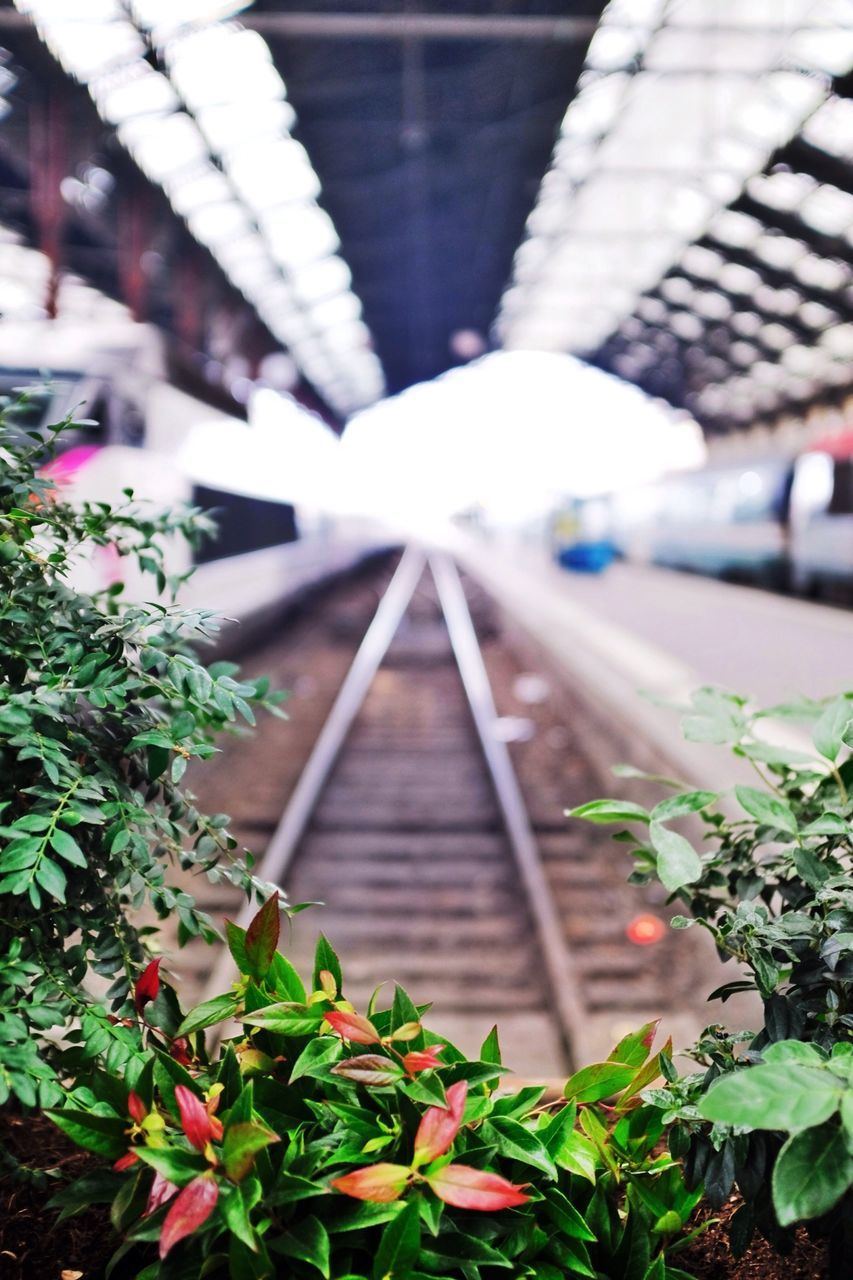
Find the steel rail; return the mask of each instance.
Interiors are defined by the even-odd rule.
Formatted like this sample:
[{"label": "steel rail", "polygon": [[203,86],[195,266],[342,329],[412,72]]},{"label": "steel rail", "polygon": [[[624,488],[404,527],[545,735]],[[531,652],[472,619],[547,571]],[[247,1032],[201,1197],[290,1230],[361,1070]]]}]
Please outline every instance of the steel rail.
[{"label": "steel rail", "polygon": [[[442,552],[426,555],[422,550],[408,547],[379,606],[257,870],[258,878],[284,887],[285,878],[341,749],[427,565],[432,575],[456,663],[516,867],[531,911],[560,1035],[570,1064],[574,1061],[586,1014],[578,993],[581,983],[565,942],[561,922],[550,891],[517,777],[507,747],[495,734],[497,713],[489,680],[458,572],[451,558]],[[205,1001],[227,988],[233,964],[225,948],[202,993]],[[257,908],[247,902],[237,919],[239,924],[246,926]]]},{"label": "steel rail", "polygon": [[[419,548],[409,547],[405,552],[368,628],[315,744],[267,847],[266,852],[256,872],[258,878],[281,886],[348,733],[404,615],[425,568],[426,556]],[[203,999],[219,994],[228,983],[233,966],[229,953],[224,951],[206,984]],[[236,921],[244,928],[257,910],[254,904],[246,903]]]},{"label": "steel rail", "polygon": [[509,840],[514,860],[528,899],[549,983],[553,993],[558,1023],[570,1064],[577,1060],[575,1050],[585,1021],[585,1009],[579,997],[580,978],[567,948],[559,915],[553,901],[525,804],[507,746],[495,733],[497,712],[487,672],[457,569],[451,558],[443,553],[430,554],[429,562],[456,661]]}]

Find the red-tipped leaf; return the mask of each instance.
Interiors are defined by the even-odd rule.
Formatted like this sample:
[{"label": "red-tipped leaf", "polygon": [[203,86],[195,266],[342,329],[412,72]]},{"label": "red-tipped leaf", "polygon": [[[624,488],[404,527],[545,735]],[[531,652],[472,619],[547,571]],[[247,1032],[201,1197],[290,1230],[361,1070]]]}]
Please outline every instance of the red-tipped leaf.
[{"label": "red-tipped leaf", "polygon": [[447,1152],[452,1144],[460,1128],[467,1095],[467,1081],[462,1080],[446,1090],[447,1107],[433,1106],[428,1108],[422,1118],[415,1137],[414,1152],[414,1165],[418,1166],[433,1160]]},{"label": "red-tipped leaf", "polygon": [[141,1013],[147,1003],[155,999],[159,993],[160,986],[159,969],[161,962],[161,957],[151,961],[146,967],[136,984],[134,996],[134,1002],[137,1013]]},{"label": "red-tipped leaf", "polygon": [[143,1217],[149,1216],[166,1203],[178,1192],[178,1187],[166,1178],[158,1171],[154,1175]]},{"label": "red-tipped leaf", "polygon": [[179,1110],[181,1126],[186,1137],[197,1150],[204,1152],[208,1144],[215,1135],[210,1117],[205,1106],[189,1088],[183,1085],[177,1085],[175,1089],[175,1097]]},{"label": "red-tipped leaf", "polygon": [[447,1204],[462,1209],[494,1212],[526,1203],[530,1197],[524,1193],[523,1189],[498,1175],[463,1165],[449,1164],[427,1179],[428,1184],[435,1194]]},{"label": "red-tipped leaf", "polygon": [[194,1179],[179,1192],[167,1214],[161,1231],[159,1245],[159,1255],[162,1261],[177,1243],[191,1234],[208,1220],[214,1209],[218,1200],[219,1188],[212,1174],[206,1173]]},{"label": "red-tipped leaf", "polygon": [[139,1157],[135,1151],[132,1149],[115,1161],[112,1167],[116,1171],[123,1172],[129,1169],[139,1161]]},{"label": "red-tipped leaf", "polygon": [[376,1028],[370,1020],[354,1012],[335,1010],[329,1012],[324,1016],[327,1023],[343,1038],[353,1043],[364,1044],[380,1043],[381,1038]]},{"label": "red-tipped leaf", "polygon": [[403,1166],[390,1163],[379,1163],[356,1170],[332,1180],[330,1185],[345,1194],[361,1200],[379,1203],[389,1203],[400,1198],[411,1176],[411,1170]]},{"label": "red-tipped leaf", "polygon": [[402,1064],[405,1071],[410,1077],[424,1070],[437,1068],[442,1065],[439,1060],[439,1056],[446,1046],[442,1044],[435,1044],[422,1051],[411,1051],[405,1054],[402,1059]]},{"label": "red-tipped leaf", "polygon": [[137,1124],[141,1124],[147,1114],[147,1109],[144,1103],[137,1093],[131,1090],[128,1096],[128,1113],[131,1119]]},{"label": "red-tipped leaf", "polygon": [[246,957],[252,976],[259,980],[264,978],[270,969],[277,948],[280,926],[279,894],[277,890],[264,904],[254,917],[248,927],[243,942]]},{"label": "red-tipped leaf", "polygon": [[170,1056],[181,1065],[188,1066],[191,1064],[191,1058],[189,1052],[189,1043],[185,1037],[177,1037],[171,1041],[169,1048]]},{"label": "red-tipped leaf", "polygon": [[391,1059],[383,1055],[367,1053],[343,1060],[331,1068],[331,1073],[355,1083],[374,1088],[391,1086],[402,1078],[403,1073],[399,1065]]}]

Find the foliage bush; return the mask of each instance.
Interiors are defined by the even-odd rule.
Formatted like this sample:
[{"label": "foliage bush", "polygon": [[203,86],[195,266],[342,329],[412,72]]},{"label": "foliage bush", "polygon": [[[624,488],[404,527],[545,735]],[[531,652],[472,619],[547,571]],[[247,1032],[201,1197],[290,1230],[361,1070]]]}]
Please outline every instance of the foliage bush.
[{"label": "foliage bush", "polygon": [[[398,986],[390,1008],[358,1014],[344,996],[340,962],[324,938],[319,942],[310,991],[277,948],[280,909],[272,897],[245,931],[229,923],[227,940],[241,974],[233,990],[183,1015],[152,971],[144,975],[139,1006],[144,1042],[119,1077],[96,1066],[81,1078],[53,1119],[80,1144],[114,1161],[113,1169],[88,1176],[56,1197],[66,1212],[98,1200],[111,1203],[113,1223],[126,1239],[113,1260],[111,1273],[151,1280],[225,1276],[255,1280],[276,1275],[343,1280],[485,1280],[503,1273],[540,1280],[604,1276],[617,1280],[688,1280],[669,1259],[686,1243],[680,1237],[701,1193],[686,1190],[679,1168],[661,1146],[661,1112],[640,1102],[639,1092],[658,1076],[671,1046],[652,1052],[653,1024],[623,1038],[607,1062],[584,1068],[567,1081],[564,1099],[543,1104],[541,1086],[499,1093],[502,1070],[496,1031],[489,1035],[476,1062],[423,1028],[422,1013]],[[210,1058],[203,1030],[233,1016],[242,1028]],[[184,1047],[179,1062],[170,1050],[177,1038]]]},{"label": "foliage bush", "polygon": [[[48,1107],[60,1129],[111,1164],[58,1195],[64,1213],[102,1200],[123,1240],[109,1274],[151,1280],[223,1276],[251,1280],[281,1274],[342,1280],[489,1280],[501,1272],[547,1280],[576,1276],[617,1280],[681,1280],[677,1259],[701,1196],[720,1207],[736,1185],[744,1201],[730,1226],[733,1252],[742,1253],[757,1227],[784,1251],[797,1221],[829,1236],[834,1277],[853,1270],[850,1209],[853,1192],[853,899],[851,868],[853,695],[751,711],[744,699],[710,687],[697,691],[683,725],[689,740],[727,744],[754,769],[760,786],[738,785],[730,796],[657,777],[670,793],[650,810],[628,801],[592,800],[572,816],[623,827],[614,838],[631,846],[634,884],[656,879],[689,911],[672,923],[705,928],[743,974],[711,994],[720,999],[754,988],[764,1003],[759,1032],[709,1026],[691,1052],[700,1070],[678,1077],[669,1045],[652,1052],[653,1025],[624,1038],[607,1060],[576,1072],[555,1104],[532,1086],[505,1094],[496,1032],[474,1062],[423,1028],[421,1010],[397,987],[391,1007],[357,1013],[344,997],[339,961],[322,939],[309,991],[277,947],[280,905],[275,894],[245,931],[229,923],[226,937],[241,976],[231,991],[184,1015],[133,919],[142,908],[179,920],[180,939],[219,937],[188,893],[168,885],[169,867],[189,868],[262,896],[221,815],[202,815],[182,781],[189,760],[211,756],[217,733],[278,702],[264,681],[241,682],[230,664],[201,665],[190,646],[216,631],[212,616],[159,603],[125,603],[117,586],[89,596],[72,587],[74,560],[103,545],[136,559],[161,594],[178,588],[165,565],[169,538],[202,536],[210,527],[198,510],[154,517],[133,500],[71,508],[40,472],[46,442],[0,422],[0,767],[0,1100]],[[769,716],[810,723],[813,751],[780,749],[761,733]],[[205,1029],[236,1018],[241,1029],[214,1052],[205,1043]],[[104,1002],[89,993],[93,974],[109,983]],[[677,828],[685,821],[702,827],[701,840]]]},{"label": "foliage bush", "polygon": [[[692,741],[727,745],[753,768],[761,786],[738,785],[726,796],[657,778],[672,793],[651,809],[617,800],[595,800],[572,811],[573,816],[595,822],[640,825],[645,835],[638,840],[625,828],[614,838],[628,843],[636,865],[631,878],[637,884],[656,878],[691,914],[672,919],[676,928],[697,925],[710,931],[722,959],[735,960],[746,973],[711,993],[724,1001],[737,991],[756,990],[763,1001],[763,1025],[757,1033],[710,1026],[692,1052],[703,1069],[646,1095],[676,1127],[670,1135],[670,1150],[684,1158],[690,1185],[703,1184],[711,1204],[721,1206],[736,1183],[745,1203],[732,1221],[732,1244],[742,1254],[757,1226],[783,1250],[791,1246],[790,1226],[805,1219],[830,1236],[835,1276],[849,1275],[853,1264],[850,1213],[853,1195],[853,891],[850,877],[853,836],[853,693],[820,702],[805,700],[752,712],[744,699],[716,688],[697,690],[683,722],[684,735]],[[769,719],[808,724],[812,743],[809,751],[778,747],[762,732]],[[670,824],[688,816],[702,824],[701,841],[690,840]]]},{"label": "foliage bush", "polygon": [[[181,783],[189,761],[211,756],[215,737],[239,718],[253,722],[253,703],[276,708],[265,681],[240,681],[232,664],[201,665],[190,646],[211,636],[216,628],[212,615],[152,603],[123,603],[120,584],[90,596],[72,586],[74,563],[107,545],[133,560],[152,578],[152,594],[175,591],[181,580],[168,576],[166,551],[170,538],[197,540],[212,528],[197,509],[154,515],[127,490],[123,506],[89,502],[75,510],[40,470],[65,423],[47,438],[15,428],[0,414],[0,840],[0,1103],[13,1094],[26,1106],[58,1100],[56,1043],[65,1043],[62,1072],[72,1074],[99,1055],[114,1069],[134,1050],[135,1038],[121,1020],[132,1014],[131,987],[145,956],[145,934],[131,921],[147,904],[159,918],[177,914],[182,939],[217,934],[189,893],[168,884],[170,867],[190,868],[252,890],[250,867],[240,859],[225,814],[203,815]],[[87,992],[93,974],[108,982],[107,1009]]]}]

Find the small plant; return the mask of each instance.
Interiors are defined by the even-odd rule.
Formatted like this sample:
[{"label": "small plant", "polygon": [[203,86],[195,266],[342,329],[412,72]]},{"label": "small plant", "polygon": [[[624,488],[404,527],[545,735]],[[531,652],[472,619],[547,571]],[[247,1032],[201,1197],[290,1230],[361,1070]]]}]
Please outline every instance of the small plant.
[{"label": "small plant", "polygon": [[[345,998],[339,958],[321,937],[309,990],[277,947],[280,909],[274,896],[245,931],[229,922],[226,936],[241,975],[232,990],[183,1015],[153,970],[140,1011],[142,1047],[129,1058],[120,1078],[95,1067],[75,1085],[52,1118],[75,1141],[113,1162],[113,1168],[86,1177],[54,1198],[66,1213],[97,1200],[112,1203],[112,1221],[125,1238],[111,1266],[142,1280],[203,1276],[260,1280],[278,1275],[346,1280],[483,1280],[503,1272],[538,1280],[606,1276],[616,1280],[687,1280],[670,1260],[700,1195],[686,1190],[678,1166],[659,1145],[663,1127],[658,1109],[642,1105],[638,1093],[657,1078],[669,1048],[652,1053],[653,1024],[625,1037],[608,1061],[585,1068],[568,1080],[563,1100],[542,1104],[543,1088],[497,1091],[503,1070],[496,1031],[488,1036],[476,1062],[423,1028],[422,1014],[398,986],[390,1007],[358,1013]],[[242,1029],[210,1059],[204,1029],[237,1017]]]},{"label": "small plant", "polygon": [[[213,754],[215,736],[240,718],[253,723],[252,703],[276,709],[266,681],[240,681],[230,663],[204,668],[189,646],[217,630],[212,615],[153,603],[124,604],[118,584],[96,595],[81,594],[68,581],[75,561],[104,546],[135,560],[160,591],[174,591],[182,579],[168,577],[164,557],[167,540],[181,536],[194,542],[213,528],[197,509],[153,516],[127,489],[123,506],[87,502],[78,510],[65,501],[40,470],[64,424],[48,438],[12,427],[0,414],[0,846],[0,1104],[13,1094],[26,1106],[58,1100],[56,1042],[64,1037],[63,1071],[73,1073],[101,1053],[113,1069],[134,1052],[136,1031],[123,1023],[133,1012],[133,985],[145,960],[144,937],[131,918],[148,903],[159,917],[178,915],[182,940],[200,934],[212,940],[217,932],[189,894],[168,884],[169,867],[194,868],[214,881],[224,877],[249,892],[254,888],[249,865],[240,860],[224,814],[202,814],[181,782],[189,762]],[[107,1002],[113,1017],[83,987],[93,973],[108,981]]]},{"label": "small plant", "polygon": [[[691,1052],[704,1069],[646,1095],[676,1127],[670,1134],[670,1150],[685,1159],[689,1185],[703,1184],[711,1204],[721,1206],[736,1183],[746,1203],[732,1221],[734,1251],[742,1253],[757,1226],[783,1250],[791,1246],[789,1227],[797,1221],[821,1219],[816,1227],[830,1235],[835,1276],[850,1274],[849,1210],[853,1177],[853,1102],[848,1098],[853,1049],[853,812],[853,758],[853,694],[750,711],[744,699],[717,689],[697,690],[682,725],[688,740],[730,745],[736,755],[750,763],[761,786],[738,785],[726,797],[661,778],[651,779],[673,792],[650,810],[629,802],[597,799],[572,811],[571,816],[594,822],[639,825],[646,834],[639,840],[625,828],[614,837],[629,845],[635,864],[633,883],[657,879],[691,914],[672,918],[677,929],[699,925],[711,933],[722,959],[734,959],[746,972],[709,995],[724,1001],[737,991],[756,990],[763,1000],[764,1024],[759,1032],[729,1033],[711,1026]],[[760,735],[769,718],[804,722],[810,726],[812,751],[780,748]],[[690,840],[671,825],[686,817],[705,826],[701,841]],[[622,766],[620,776],[645,776]]]}]

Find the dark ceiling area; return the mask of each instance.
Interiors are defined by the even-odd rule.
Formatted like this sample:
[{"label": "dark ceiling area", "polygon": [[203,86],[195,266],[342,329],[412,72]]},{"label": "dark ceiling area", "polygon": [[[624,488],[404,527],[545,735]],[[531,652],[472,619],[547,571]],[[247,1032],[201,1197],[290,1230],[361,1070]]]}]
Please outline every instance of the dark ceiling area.
[{"label": "dark ceiling area", "polygon": [[[486,339],[517,247],[582,67],[588,40],[514,39],[499,25],[493,38],[404,37],[396,25],[370,35],[278,36],[262,25],[262,14],[282,10],[278,3],[262,0],[250,12],[270,44],[299,119],[298,136],[307,149],[322,184],[321,202],[333,218],[391,391],[434,377],[458,361],[450,345],[453,333],[470,329]],[[587,1],[510,0],[465,2],[465,13],[485,18],[596,17],[604,5]],[[313,13],[417,14],[417,6],[386,2],[370,5],[334,0],[308,0],[298,8]],[[429,0],[429,14],[454,18],[460,6],[452,0]]]},{"label": "dark ceiling area", "polygon": [[[659,18],[632,19],[600,0],[463,0],[355,0],[264,0],[226,5],[204,21],[186,18],[178,0],[166,35],[140,16],[153,0],[105,5],[105,27],[129,27],[140,52],[100,65],[95,80],[78,84],[12,0],[0,0],[0,106],[0,213],[3,225],[60,266],[128,305],[133,316],[160,325],[188,369],[229,389],[229,360],[254,375],[268,352],[285,347],[303,376],[295,392],[337,424],[385,392],[428,380],[496,345],[570,351],[695,417],[708,432],[727,432],[844,400],[853,384],[853,151],[850,144],[852,75],[789,55],[767,65],[816,92],[810,110],[770,144],[703,221],[632,290],[629,270],[645,242],[666,235],[671,209],[655,193],[662,174],[681,173],[674,107],[683,101],[685,117],[719,85],[750,82],[737,60],[783,30],[774,17],[762,26],[740,11],[714,27],[709,5],[674,6]],[[296,110],[292,132],[314,184],[312,196],[295,193],[285,166],[262,169],[255,179],[280,193],[259,209],[234,180],[233,160],[269,141],[260,112],[255,135],[215,145],[186,93],[173,50],[192,43],[208,22],[237,47],[245,37],[277,83],[278,107]],[[248,288],[228,252],[237,245],[195,233],[192,210],[174,170],[158,179],[159,142],[150,147],[148,168],[97,95],[113,76],[129,86],[150,79],[169,104],[142,108],[132,125],[162,126],[166,152],[172,123],[193,132],[206,152],[180,171],[181,182],[209,190],[192,196],[236,217],[235,194],[255,252],[271,253],[276,275]],[[300,236],[286,220],[292,203],[328,224],[339,282],[351,334],[335,348],[325,295],[300,303],[299,264],[287,255]],[[619,130],[669,85],[682,96],[646,119],[645,156],[619,150]],[[214,72],[201,52],[208,102],[244,93],[248,120],[257,107],[250,82]],[[520,281],[534,325],[514,335],[500,319]],[[589,113],[616,85],[624,105],[597,133]],[[619,290],[625,297],[597,328],[589,313]],[[675,194],[695,195],[704,176],[687,165]],[[624,182],[644,173],[637,221]],[[711,37],[732,41],[719,66],[710,55]],[[574,219],[592,194],[596,215],[578,228]],[[56,20],[70,26],[72,1]]]}]

